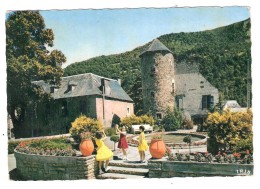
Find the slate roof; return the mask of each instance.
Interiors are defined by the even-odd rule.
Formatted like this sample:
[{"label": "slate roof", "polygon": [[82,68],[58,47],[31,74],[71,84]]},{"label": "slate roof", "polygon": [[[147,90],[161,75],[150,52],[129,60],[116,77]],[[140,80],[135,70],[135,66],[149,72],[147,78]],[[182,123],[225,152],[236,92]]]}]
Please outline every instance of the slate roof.
[{"label": "slate roof", "polygon": [[[126,101],[133,101],[123,89],[119,84],[117,80],[106,78],[90,73],[84,73],[86,74],[82,74],[65,77],[62,77],[61,84],[54,92],[55,93],[51,93],[51,88],[52,86],[48,84],[43,81],[34,81],[33,83],[43,88],[45,92],[50,93],[54,99],[68,98],[80,96],[97,95],[102,95],[101,82],[102,77],[108,81],[107,83],[110,89],[110,92],[104,96],[106,96],[112,98],[121,100]],[[73,90],[69,90],[69,85],[73,86],[74,88]]]},{"label": "slate roof", "polygon": [[141,56],[147,52],[163,51],[167,51],[172,53],[172,51],[171,51],[161,42],[157,39],[154,39],[148,48],[139,55]]}]

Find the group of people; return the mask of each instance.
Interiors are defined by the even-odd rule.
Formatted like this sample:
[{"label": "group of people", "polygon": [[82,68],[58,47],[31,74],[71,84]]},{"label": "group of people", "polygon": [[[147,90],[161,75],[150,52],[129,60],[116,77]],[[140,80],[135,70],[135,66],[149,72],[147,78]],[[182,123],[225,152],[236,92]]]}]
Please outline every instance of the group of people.
[{"label": "group of people", "polygon": [[[95,141],[97,145],[97,152],[96,159],[99,163],[98,164],[99,170],[99,174],[101,174],[108,171],[109,167],[108,168],[109,161],[113,156],[113,152],[103,143],[104,139],[106,139],[106,135],[104,131],[100,132],[97,132],[96,135]],[[115,125],[115,127],[116,133],[120,135],[120,138],[118,144],[118,149],[119,147],[122,151],[123,155],[123,160],[128,160],[127,157],[127,151],[128,145],[126,135],[126,128],[124,125],[121,130],[119,129],[118,125]],[[140,163],[144,163],[145,161],[145,152],[148,148],[148,145],[145,138],[144,131],[145,130],[144,126],[139,126],[140,133],[138,141],[138,148],[140,159]],[[105,162],[104,172],[102,169],[102,165]]]}]

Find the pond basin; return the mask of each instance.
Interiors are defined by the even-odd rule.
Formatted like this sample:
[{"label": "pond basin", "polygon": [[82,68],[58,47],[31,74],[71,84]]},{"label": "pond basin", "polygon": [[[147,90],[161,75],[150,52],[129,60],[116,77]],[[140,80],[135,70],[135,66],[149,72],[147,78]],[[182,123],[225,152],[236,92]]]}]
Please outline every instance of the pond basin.
[{"label": "pond basin", "polygon": [[[199,148],[207,145],[207,136],[197,133],[179,133],[175,131],[173,132],[168,132],[163,134],[163,140],[166,146],[171,148],[178,149],[194,148]],[[192,136],[191,137],[191,144],[190,147],[187,143],[183,142],[183,138],[188,135]],[[146,139],[148,144],[150,144],[152,136],[160,133],[151,133],[153,134],[149,134],[145,135]],[[137,135],[136,137],[134,137],[132,141],[132,145],[137,145],[138,137]]]},{"label": "pond basin", "polygon": [[[166,133],[162,135],[162,137],[165,143],[173,144],[177,144],[184,143],[183,140],[184,137],[188,135],[191,135],[191,141],[192,143],[198,141],[202,140],[202,139],[206,138],[205,136],[201,135],[194,134],[178,133]],[[147,135],[146,138],[146,139],[149,144],[153,135]]]}]

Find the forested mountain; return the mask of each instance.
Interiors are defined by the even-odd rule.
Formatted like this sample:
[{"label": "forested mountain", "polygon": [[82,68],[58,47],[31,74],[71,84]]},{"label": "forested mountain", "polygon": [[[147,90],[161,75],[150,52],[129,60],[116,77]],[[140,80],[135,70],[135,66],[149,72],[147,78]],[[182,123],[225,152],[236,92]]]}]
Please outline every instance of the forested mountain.
[{"label": "forested mountain", "polygon": [[[182,33],[172,33],[158,37],[158,39],[174,53],[176,65],[183,62],[198,64],[200,73],[214,86],[219,89],[221,96],[224,100],[237,100],[242,106],[246,106],[247,98],[247,69],[251,70],[251,59],[250,21],[249,19],[220,28],[198,32]],[[141,91],[140,60],[139,55],[150,43],[143,46],[135,48],[134,50],[119,54],[95,57],[88,60],[72,64],[64,69],[64,76],[66,76],[90,72],[102,76],[115,79],[122,78],[122,86],[134,101],[135,103],[135,111],[137,114],[141,113],[142,107],[141,103],[142,99]]]}]

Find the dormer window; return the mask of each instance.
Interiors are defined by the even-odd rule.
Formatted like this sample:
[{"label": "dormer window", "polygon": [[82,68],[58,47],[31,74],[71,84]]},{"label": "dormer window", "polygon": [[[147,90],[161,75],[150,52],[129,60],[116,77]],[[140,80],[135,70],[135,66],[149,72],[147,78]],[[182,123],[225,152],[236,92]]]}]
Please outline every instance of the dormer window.
[{"label": "dormer window", "polygon": [[50,93],[53,93],[57,91],[59,89],[57,87],[53,86],[51,86],[50,89]]},{"label": "dormer window", "polygon": [[73,91],[77,85],[76,82],[72,81],[71,80],[68,84],[68,90],[67,88],[68,93],[69,91]]},{"label": "dormer window", "polygon": [[68,91],[73,91],[74,90],[76,85],[69,85],[68,87]]}]

